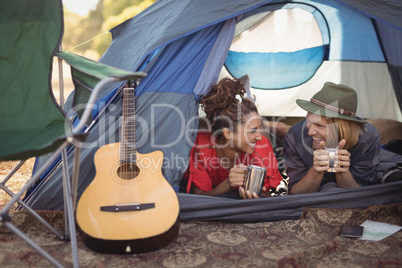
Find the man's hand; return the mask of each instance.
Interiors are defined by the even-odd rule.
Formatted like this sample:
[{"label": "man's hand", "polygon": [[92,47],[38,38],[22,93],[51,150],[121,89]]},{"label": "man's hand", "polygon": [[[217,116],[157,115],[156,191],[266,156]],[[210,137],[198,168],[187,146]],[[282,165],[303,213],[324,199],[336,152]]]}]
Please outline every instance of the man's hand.
[{"label": "man's hand", "polygon": [[351,154],[346,150],[342,148],[345,146],[346,142],[343,138],[339,143],[338,146],[338,153],[337,160],[338,164],[336,168],[335,169],[337,172],[342,173],[349,171],[350,163],[350,158]]},{"label": "man's hand", "polygon": [[314,151],[313,164],[314,169],[316,172],[321,174],[326,172],[329,168],[329,157],[328,153],[325,149],[325,142],[321,141],[320,144],[320,149],[318,149]]}]

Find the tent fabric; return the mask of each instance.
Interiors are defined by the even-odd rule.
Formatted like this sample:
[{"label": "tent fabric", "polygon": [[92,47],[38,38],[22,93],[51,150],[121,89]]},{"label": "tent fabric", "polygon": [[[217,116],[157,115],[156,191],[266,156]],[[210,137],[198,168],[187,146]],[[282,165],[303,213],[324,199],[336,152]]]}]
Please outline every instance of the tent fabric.
[{"label": "tent fabric", "polygon": [[[256,9],[260,12],[273,11],[279,9],[291,9],[300,8],[311,13],[315,18],[322,36],[322,43],[325,45],[331,43],[330,53],[327,59],[331,60],[384,61],[384,57],[381,51],[379,43],[376,37],[376,33],[373,27],[370,18],[335,1],[313,1],[303,0],[302,3],[272,4]],[[244,19],[250,20],[249,16],[254,15],[257,11],[253,10],[244,15]],[[241,25],[242,19],[239,23]]]},{"label": "tent fabric", "polygon": [[401,4],[399,0],[380,0],[364,2],[357,0],[336,0],[339,2],[353,9],[358,11],[363,14],[366,14],[376,20],[381,21],[393,26],[402,30],[402,22],[399,18],[400,18]]},{"label": "tent fabric", "polygon": [[[115,27],[111,31],[113,40],[111,44],[99,61],[115,67],[119,67],[126,70],[136,70],[139,65],[145,60],[148,55],[161,48],[183,37],[190,35],[199,30],[235,17],[241,14],[245,11],[256,7],[268,2],[267,0],[240,1],[220,0],[219,2],[211,0],[207,0],[202,2],[198,2],[191,0],[178,1],[174,0],[164,0],[152,5],[136,16]],[[127,44],[131,44],[136,39],[135,45],[128,47]],[[203,15],[200,16],[201,9]],[[220,8],[225,5],[224,9]]]},{"label": "tent fabric", "polygon": [[[220,23],[209,27],[195,33],[189,37],[185,37],[172,44],[166,46],[158,59],[158,65],[152,66],[149,72],[153,74],[142,80],[140,85],[136,91],[136,96],[140,96],[144,91],[163,92],[179,92],[185,94],[192,94],[194,90],[194,86],[198,81],[203,68],[209,57],[210,52],[214,46],[222,29],[224,23]],[[180,77],[187,77],[187,79],[180,79]],[[165,70],[174,70],[173,72]],[[198,89],[201,91],[207,89]],[[221,56],[217,58],[223,58]]]},{"label": "tent fabric", "polygon": [[[357,90],[359,96],[359,100],[358,115],[365,118],[382,118],[402,120],[401,107],[398,102],[401,96],[394,98],[400,91],[398,69],[390,65],[390,61],[386,62],[381,43],[377,35],[376,28],[370,17],[335,1],[299,1],[295,3],[278,4],[274,2],[246,13],[239,22],[241,32],[236,31],[236,39],[229,53],[220,77],[230,76],[238,78],[246,74],[250,74],[252,93],[260,103],[267,103],[273,99],[294,100],[299,97],[310,98],[327,81],[349,85]],[[281,57],[285,52],[281,51],[274,53],[267,51],[251,51],[249,46],[245,46],[242,42],[267,43],[266,47],[270,46],[272,31],[267,32],[264,40],[258,27],[252,28],[247,35],[243,38],[241,33],[254,24],[260,24],[263,18],[275,20],[277,15],[273,16],[268,11],[279,9],[297,7],[313,13],[321,33],[323,45],[328,43],[328,53],[322,61],[318,63],[318,57],[303,58],[299,57],[313,47],[300,48],[296,51],[286,50],[287,61],[281,59],[276,63],[275,59]],[[269,116],[284,117],[289,116],[300,117],[304,116],[304,112],[293,102],[286,103],[276,102],[271,105],[260,106],[259,110],[262,115]],[[397,35],[391,38],[385,37],[390,48],[388,54],[392,53],[392,58],[397,59],[396,50],[399,54]],[[378,105],[378,98],[366,98],[367,94],[372,95],[377,93],[379,87],[388,98],[387,105]],[[302,77],[297,67],[300,66],[299,60],[304,61],[302,71],[306,72]],[[298,40],[287,38],[293,42],[289,46],[299,47]],[[286,49],[288,44],[278,43],[279,48]],[[259,67],[254,63],[255,58],[263,62]],[[294,27],[296,32],[302,22],[297,21]],[[262,57],[271,57],[275,60],[263,61]],[[290,89],[279,92],[265,89],[284,89]],[[339,67],[344,64],[348,65],[347,71]],[[392,27],[386,24],[393,31],[402,32]],[[258,15],[260,9],[266,16]],[[258,31],[255,35],[251,34],[254,30]],[[288,99],[287,95],[296,96]],[[288,20],[287,24],[291,24],[292,20]],[[296,68],[291,68],[293,63]],[[258,45],[258,49],[264,46]],[[381,80],[381,83],[375,82]]]},{"label": "tent fabric", "polygon": [[386,59],[387,59],[389,71],[391,75],[392,82],[396,91],[396,96],[400,107],[402,107],[402,52],[400,48],[402,45],[402,30],[399,30],[383,22],[379,21],[375,23],[379,35],[380,41],[383,48]]},{"label": "tent fabric", "polygon": [[223,25],[222,30],[217,39],[214,46],[211,51],[202,71],[197,83],[193,91],[197,96],[206,94],[214,81],[217,81],[220,71],[224,63],[226,54],[230,47],[235,29],[236,23],[236,19],[232,18],[227,20]]},{"label": "tent fabric", "polygon": [[[147,55],[161,47],[182,37],[190,34],[205,27],[218,23],[226,19],[235,17],[264,4],[282,2],[284,1],[232,1],[228,0],[214,1],[203,1],[203,3],[195,3],[189,4],[191,0],[181,1],[167,0],[154,4],[138,15],[111,30],[114,40],[100,61],[127,70],[135,70],[138,65],[145,59]],[[308,1],[310,4],[319,6],[329,2],[340,7],[347,6],[353,7],[353,9],[345,9],[346,14],[353,14],[348,17],[349,21],[353,17],[367,15],[371,18],[377,19],[390,25],[400,33],[402,29],[400,19],[400,13],[401,3],[396,0],[384,0],[372,1],[366,4],[351,0],[344,1]],[[402,96],[402,87],[395,82],[393,82],[395,89],[397,95]],[[136,40],[136,45],[128,48],[126,44],[132,43],[132,40]],[[331,14],[341,14],[336,9],[332,9]],[[394,114],[386,117],[394,117],[388,119],[395,119]],[[349,53],[347,49],[343,49],[343,53]],[[371,38],[370,42],[375,42],[375,38]],[[202,9],[203,16],[198,16]],[[362,48],[356,45],[357,50]],[[353,31],[348,36],[353,36]],[[367,47],[364,42],[362,47]],[[186,18],[198,18],[189,20]],[[365,19],[365,25],[369,21]],[[371,28],[365,31],[373,31]],[[401,121],[401,115],[397,119]],[[141,31],[146,28],[148,31]],[[372,55],[370,52],[365,55]],[[119,50],[119,54],[114,52]],[[342,30],[348,30],[343,27]],[[160,19],[161,23],[157,23]],[[353,56],[353,53],[348,54]]]},{"label": "tent fabric", "polygon": [[[148,76],[142,80],[136,89],[137,149],[141,154],[160,149],[163,153],[163,174],[173,187],[177,188],[188,163],[188,156],[195,138],[199,122],[199,98],[218,77],[230,74],[214,72],[221,69],[230,47],[230,39],[237,33],[233,26],[248,12],[270,3],[277,4],[283,1],[205,0],[159,0],[141,13],[111,30],[113,41],[99,62],[127,70],[147,69]],[[389,118],[402,121],[401,110],[394,96],[401,95],[401,76],[395,76],[388,66],[395,66],[396,74],[401,66],[399,62],[391,64],[387,59],[400,53],[388,39],[386,29],[372,28],[372,19],[378,19],[377,24],[384,23],[394,31],[398,42],[401,26],[395,22],[402,12],[389,12],[389,20],[383,13],[370,8],[362,12],[349,1],[319,0],[315,1],[299,0],[313,6],[326,17],[318,22],[327,24],[329,52],[312,78],[299,86],[278,90],[265,90],[251,89],[251,94],[256,96],[259,110],[262,115],[288,116],[301,115],[294,102],[296,98],[309,99],[328,79],[346,84],[358,90],[359,100],[358,114],[370,118]],[[183,220],[196,218],[188,213],[203,212],[202,219],[226,219],[208,215],[221,214],[226,207],[241,206],[241,210],[233,210],[227,220],[240,221],[247,204],[254,219],[280,220],[283,216],[276,216],[281,207],[286,207],[291,200],[287,215],[297,215],[303,207],[324,204],[329,207],[357,206],[359,195],[367,201],[363,206],[374,203],[401,202],[390,189],[399,184],[379,186],[367,186],[355,191],[347,190],[340,195],[345,201],[334,198],[325,199],[325,194],[288,196],[283,199],[239,200],[214,199],[192,195],[179,195]],[[96,175],[93,156],[100,146],[120,140],[120,130],[121,100],[119,94],[121,83],[116,83],[104,89],[100,97],[113,99],[90,125],[87,142],[82,150],[80,176],[78,195],[82,193]],[[44,178],[28,197],[30,205],[36,209],[62,209],[60,178],[61,170],[56,168],[50,176]],[[254,206],[270,206],[272,202],[276,203],[278,211],[260,213]],[[387,10],[402,6],[397,0],[379,1]],[[371,26],[368,37],[358,28]],[[356,18],[360,19],[353,27],[348,23]],[[369,195],[376,196],[376,200],[369,200]],[[382,38],[378,39],[377,31],[382,33]],[[365,56],[368,61],[358,60]],[[362,39],[366,43],[355,43]],[[282,4],[288,4],[294,1],[286,1]],[[348,203],[347,199],[356,200]]]},{"label": "tent fabric", "polygon": [[374,19],[383,49],[389,63],[388,65],[390,69],[391,77],[395,92],[400,107],[402,110],[402,51],[399,49],[402,43],[402,20],[400,19],[401,15],[402,5],[400,1],[396,0],[383,0],[364,2],[353,0],[336,0],[358,11],[363,14],[366,14],[373,19]]},{"label": "tent fabric", "polygon": [[327,22],[322,12],[312,5],[308,5],[304,3],[271,3],[261,7],[257,9],[252,10],[242,15],[242,17],[238,24],[236,28],[235,37],[237,37],[242,33],[246,31],[250,31],[252,26],[262,22],[270,15],[272,11],[276,10],[291,9],[299,8],[305,10],[313,15],[319,27],[319,29],[322,35],[322,44],[330,44],[330,35]]},{"label": "tent fabric", "polygon": [[[90,60],[75,54],[63,51],[60,51],[55,55],[68,63],[71,67],[73,81],[75,88],[74,99],[73,104],[74,102],[75,107],[84,107],[84,106],[92,91],[92,90],[101,79],[108,77],[119,77],[121,82],[122,80],[137,79],[145,75],[142,74],[129,72],[121,69],[117,69],[101,63]],[[80,109],[75,111],[80,117],[84,111]]]},{"label": "tent fabric", "polygon": [[[252,89],[252,93],[256,98],[256,102],[261,115],[277,117],[285,119],[288,117],[304,117],[305,113],[295,102],[296,99],[310,99],[317,91],[321,89],[324,83],[328,81],[329,76],[334,83],[342,83],[348,85],[353,88],[359,88],[358,95],[358,105],[357,114],[364,118],[378,118],[402,121],[402,116],[400,112],[393,88],[393,82],[389,73],[389,68],[386,63],[379,63],[373,62],[367,63],[348,61],[324,61],[316,72],[313,78],[301,85],[285,90],[268,90]],[[232,76],[225,68],[220,75],[220,78],[228,76]],[[270,101],[272,100],[282,100],[280,101]],[[383,102],[383,106],[378,104]],[[264,104],[269,103],[269,105]]]},{"label": "tent fabric", "polygon": [[366,186],[352,189],[334,190],[333,191],[291,195],[270,197],[250,200],[240,200],[218,197],[210,197],[180,193],[178,195],[180,207],[180,221],[194,221],[198,220],[209,221],[236,222],[257,222],[270,221],[293,220],[299,219],[304,209],[311,207],[330,208],[356,208],[363,209],[373,205],[401,203],[402,181],[385,184]]}]

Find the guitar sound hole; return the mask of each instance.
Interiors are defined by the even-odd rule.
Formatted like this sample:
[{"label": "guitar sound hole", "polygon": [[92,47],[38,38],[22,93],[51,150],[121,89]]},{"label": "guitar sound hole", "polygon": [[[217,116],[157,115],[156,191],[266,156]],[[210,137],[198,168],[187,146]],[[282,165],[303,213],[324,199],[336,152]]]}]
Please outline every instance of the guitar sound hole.
[{"label": "guitar sound hole", "polygon": [[121,179],[126,180],[135,179],[133,178],[137,177],[140,171],[137,165],[133,163],[127,163],[120,165],[120,166],[117,171],[117,174]]}]

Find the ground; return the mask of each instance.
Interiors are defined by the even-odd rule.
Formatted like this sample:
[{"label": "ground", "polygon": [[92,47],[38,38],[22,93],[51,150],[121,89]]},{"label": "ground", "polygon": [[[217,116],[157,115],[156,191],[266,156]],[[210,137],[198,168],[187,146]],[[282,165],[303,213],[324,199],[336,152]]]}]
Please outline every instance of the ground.
[{"label": "ground", "polygon": [[[15,193],[24,186],[26,182],[31,176],[32,170],[34,163],[34,158],[29,158],[23,165],[5,185],[13,192]],[[6,162],[0,162],[0,179],[2,182],[8,173],[12,170],[14,166],[18,164],[19,161],[8,161]],[[2,190],[0,192],[0,207],[2,207],[12,198]]]}]

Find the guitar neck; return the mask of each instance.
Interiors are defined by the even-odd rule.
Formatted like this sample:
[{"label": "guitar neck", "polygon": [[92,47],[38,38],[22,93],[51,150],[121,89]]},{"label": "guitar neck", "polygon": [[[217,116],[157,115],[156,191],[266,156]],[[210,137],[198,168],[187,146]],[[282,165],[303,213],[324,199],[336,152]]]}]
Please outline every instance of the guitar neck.
[{"label": "guitar neck", "polygon": [[135,101],[134,88],[123,88],[123,96],[122,127],[121,139],[120,154],[120,164],[129,163],[136,163],[136,149],[135,126]]}]

